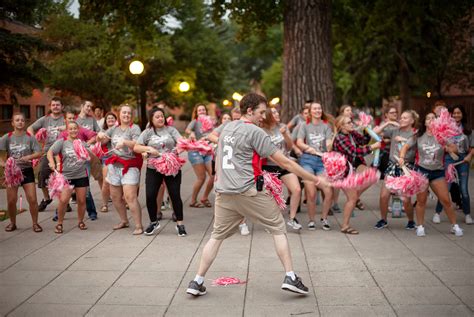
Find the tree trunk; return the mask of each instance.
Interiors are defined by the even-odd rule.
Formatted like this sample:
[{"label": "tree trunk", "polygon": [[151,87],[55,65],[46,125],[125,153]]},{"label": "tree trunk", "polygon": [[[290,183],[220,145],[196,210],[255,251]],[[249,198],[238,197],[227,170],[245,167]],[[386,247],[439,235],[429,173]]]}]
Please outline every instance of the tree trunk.
[{"label": "tree trunk", "polygon": [[282,104],[282,120],[286,121],[299,112],[304,105],[305,101],[310,99],[320,101],[325,111],[334,112],[334,88],[332,74],[331,18],[331,0],[294,0],[287,3],[284,12],[284,38]]},{"label": "tree trunk", "polygon": [[400,56],[399,59],[400,60],[399,67],[399,86],[400,96],[402,104],[402,111],[410,109],[411,91],[409,84],[409,78],[410,78],[408,66],[405,60]]}]

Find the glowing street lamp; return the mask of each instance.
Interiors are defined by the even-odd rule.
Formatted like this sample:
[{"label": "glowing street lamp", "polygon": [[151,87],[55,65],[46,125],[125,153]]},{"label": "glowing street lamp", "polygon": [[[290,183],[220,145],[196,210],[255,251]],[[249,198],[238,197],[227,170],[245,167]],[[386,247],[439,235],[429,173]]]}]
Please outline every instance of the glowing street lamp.
[{"label": "glowing street lamp", "polygon": [[431,97],[431,93],[429,90],[426,94],[427,98],[430,98]]},{"label": "glowing street lamp", "polygon": [[237,92],[234,92],[232,96],[233,100],[237,101],[241,102],[240,101],[243,97],[242,95]]},{"label": "glowing street lamp", "polygon": [[270,104],[274,106],[275,105],[279,103],[280,102],[280,98],[277,97],[273,98],[270,102]]},{"label": "glowing street lamp", "polygon": [[140,119],[141,127],[144,128],[146,123],[146,107],[145,100],[141,100],[140,95],[140,80],[139,76],[144,72],[144,65],[141,61],[137,60],[133,60],[129,65],[129,72],[137,77],[137,105],[138,115]]},{"label": "glowing street lamp", "polygon": [[178,87],[178,90],[183,93],[188,92],[190,89],[190,84],[188,82],[184,81],[180,82],[180,83]]},{"label": "glowing street lamp", "polygon": [[224,106],[231,106],[231,102],[229,100],[225,99],[226,100],[222,100],[224,101],[222,102]]},{"label": "glowing street lamp", "polygon": [[129,69],[130,73],[134,75],[140,75],[142,74],[144,70],[144,66],[142,62],[137,60],[130,62]]}]

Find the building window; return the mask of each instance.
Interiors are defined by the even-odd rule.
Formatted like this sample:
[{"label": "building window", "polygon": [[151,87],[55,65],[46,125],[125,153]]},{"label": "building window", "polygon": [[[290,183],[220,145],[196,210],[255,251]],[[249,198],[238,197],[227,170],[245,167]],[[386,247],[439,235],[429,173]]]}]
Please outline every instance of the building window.
[{"label": "building window", "polygon": [[20,105],[20,112],[23,113],[26,119],[30,119],[31,117],[30,109],[30,105]]},{"label": "building window", "polygon": [[2,104],[1,106],[0,104],[1,109],[0,110],[0,120],[10,120],[12,119],[13,111],[13,105],[6,104]]},{"label": "building window", "polygon": [[45,105],[37,105],[36,108],[36,118],[40,118],[44,116],[45,114],[45,109],[46,109]]}]

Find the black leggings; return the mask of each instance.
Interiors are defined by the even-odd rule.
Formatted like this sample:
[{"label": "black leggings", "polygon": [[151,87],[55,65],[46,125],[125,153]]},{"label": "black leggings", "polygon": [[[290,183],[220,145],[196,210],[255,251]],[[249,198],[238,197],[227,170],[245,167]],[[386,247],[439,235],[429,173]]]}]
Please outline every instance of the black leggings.
[{"label": "black leggings", "polygon": [[164,179],[165,183],[167,187],[170,198],[172,202],[174,212],[178,221],[183,221],[183,205],[180,193],[181,177],[181,171],[175,176],[166,176],[158,172],[154,169],[147,168],[146,173],[146,202],[150,220],[152,222],[156,222],[158,209],[157,202],[157,196]]}]

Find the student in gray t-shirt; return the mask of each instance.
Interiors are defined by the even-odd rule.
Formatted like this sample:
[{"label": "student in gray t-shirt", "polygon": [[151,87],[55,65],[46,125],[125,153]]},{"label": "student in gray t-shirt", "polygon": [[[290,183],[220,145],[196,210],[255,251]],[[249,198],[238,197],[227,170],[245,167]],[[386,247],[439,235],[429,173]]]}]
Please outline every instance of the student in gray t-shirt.
[{"label": "student in gray t-shirt", "polygon": [[[429,186],[440,201],[446,211],[448,218],[452,225],[451,232],[457,236],[463,236],[463,231],[458,225],[456,219],[456,215],[450,200],[447,182],[446,183],[443,161],[445,150],[431,133],[429,128],[431,123],[435,118],[435,113],[428,113],[424,119],[423,125],[417,133],[417,139],[413,142],[409,142],[405,144],[400,152],[400,164],[404,164],[404,159],[410,146],[415,146],[417,151],[416,167],[418,171],[426,176],[429,182]],[[428,188],[424,191],[417,194],[416,216],[418,225],[416,230],[417,236],[425,236],[424,217],[428,195]],[[447,147],[450,151],[455,151],[457,146],[448,144]]]},{"label": "student in gray t-shirt", "polygon": [[[42,128],[47,129],[47,137],[44,146],[45,154],[52,144],[56,141],[59,136],[60,132],[66,129],[66,124],[63,111],[63,107],[60,99],[56,97],[51,100],[50,107],[51,113],[35,121],[27,130],[31,135],[35,135],[36,132]],[[49,193],[47,187],[47,181],[52,171],[51,170],[48,165],[48,161],[46,155],[41,158],[38,177],[38,187],[42,189],[43,195],[44,197],[39,206],[39,212],[44,211],[52,201],[49,196]]]},{"label": "student in gray t-shirt", "polygon": [[241,111],[243,115],[241,120],[230,122],[224,128],[219,138],[216,163],[216,193],[214,227],[211,236],[204,249],[196,277],[190,282],[186,292],[191,295],[198,296],[206,294],[206,289],[203,284],[205,275],[216,256],[223,240],[230,236],[237,230],[240,223],[244,217],[248,217],[255,223],[259,223],[272,234],[279,255],[286,272],[282,289],[304,294],[308,294],[308,289],[296,275],[293,270],[291,256],[283,217],[274,200],[260,185],[261,171],[258,162],[260,158],[270,158],[283,168],[305,179],[317,183],[323,182],[328,186],[330,185],[322,178],[317,177],[306,172],[299,166],[284,155],[271,143],[270,138],[263,130],[256,126],[265,117],[266,99],[259,95],[252,93],[245,96],[240,102]]},{"label": "student in gray t-shirt", "polygon": [[[89,184],[89,180],[87,176],[86,161],[79,159],[74,149],[73,142],[78,139],[79,125],[75,122],[68,122],[68,137],[66,140],[60,139],[55,142],[48,151],[47,156],[50,168],[55,172],[61,172],[73,188],[65,188],[61,194],[58,206],[58,223],[55,228],[55,232],[59,234],[63,233],[63,223],[67,205],[71,197],[73,190],[76,192],[76,196],[78,217],[78,228],[85,231],[88,227],[83,223],[86,207],[86,194]],[[58,154],[61,160],[60,164],[56,164],[54,157]],[[83,147],[87,146],[85,142],[81,141]]]},{"label": "student in gray t-shirt", "polygon": [[[21,113],[15,113],[12,118],[13,131],[4,135],[0,139],[0,151],[7,151],[7,158],[13,158],[23,174],[23,180],[19,186],[22,186],[29,205],[30,212],[32,219],[34,232],[41,232],[42,228],[38,223],[38,209],[36,192],[35,187],[35,178],[31,161],[40,158],[42,154],[41,148],[34,136],[25,131],[25,116]],[[6,192],[7,196],[8,216],[9,214],[10,223],[5,227],[5,231],[10,232],[17,229],[16,222],[17,207],[16,206],[18,198],[18,186],[7,188]],[[5,162],[0,159],[0,166],[5,166]]]},{"label": "student in gray t-shirt", "polygon": [[83,128],[84,128],[88,129],[97,133],[101,131],[101,130],[96,120],[93,115],[92,106],[93,106],[91,102],[89,101],[84,101],[81,106],[81,110],[79,114],[76,119],[76,122]]},{"label": "student in gray t-shirt", "polygon": [[[166,185],[172,204],[177,223],[176,229],[179,236],[186,236],[187,234],[183,222],[183,205],[180,192],[181,188],[181,170],[175,176],[171,175],[167,176],[159,172],[148,160],[145,183],[146,185],[146,202],[150,220],[150,224],[145,230],[145,235],[152,235],[157,231],[160,226],[158,219],[158,211],[157,196],[164,180]],[[171,153],[176,153],[176,148],[177,142],[181,137],[180,133],[173,127],[167,125],[164,110],[160,108],[155,108],[150,111],[149,117],[150,119],[150,124],[148,128],[141,133],[134,148],[135,152],[144,154],[150,159],[157,158],[166,152]]]}]

